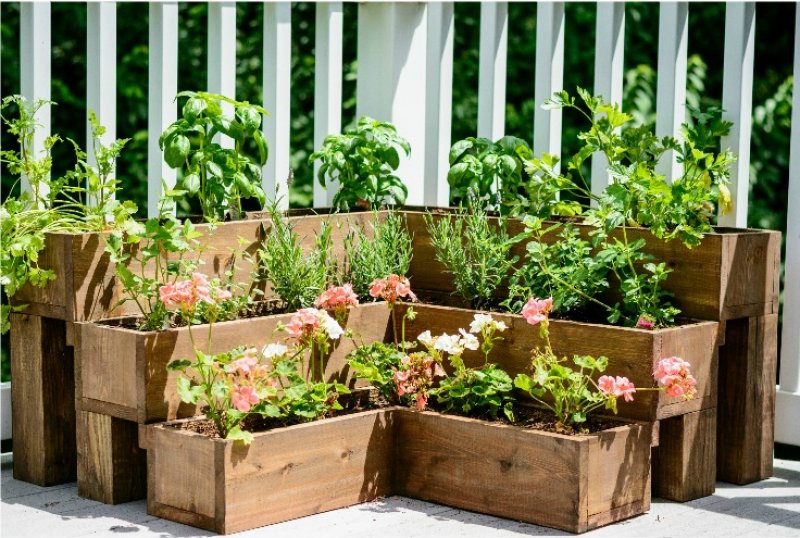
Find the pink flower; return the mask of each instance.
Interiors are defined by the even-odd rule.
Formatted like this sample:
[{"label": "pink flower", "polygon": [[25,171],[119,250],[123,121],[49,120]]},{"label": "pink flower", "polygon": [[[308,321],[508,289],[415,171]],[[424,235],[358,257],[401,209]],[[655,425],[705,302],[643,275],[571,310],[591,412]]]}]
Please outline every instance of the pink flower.
[{"label": "pink flower", "polygon": [[633,396],[636,391],[634,384],[626,377],[619,376],[615,377],[604,375],[599,378],[597,383],[601,392],[608,395],[612,395],[617,398],[622,396],[626,402],[633,401],[634,397]]},{"label": "pink flower", "polygon": [[216,291],[216,297],[218,301],[222,301],[229,300],[233,297],[232,296],[231,292],[225,289],[219,288]]},{"label": "pink flower", "polygon": [[256,393],[255,389],[251,386],[234,385],[232,391],[231,400],[234,407],[241,412],[249,412],[253,404],[257,404],[260,400]]},{"label": "pink flower", "polygon": [[669,357],[660,360],[657,364],[654,370],[653,375],[659,386],[664,388],[668,396],[673,397],[681,397],[686,400],[691,399],[696,395],[696,386],[697,382],[690,370],[691,364],[678,357]]},{"label": "pink flower", "polygon": [[318,314],[318,310],[314,308],[304,308],[295,313],[286,327],[287,333],[292,337],[298,340],[302,340],[312,335],[314,331],[320,327],[321,323]]},{"label": "pink flower", "polygon": [[534,325],[546,320],[550,311],[551,311],[553,303],[552,297],[545,299],[541,299],[530,298],[523,308],[521,313],[524,318],[529,324]]},{"label": "pink flower", "polygon": [[351,284],[331,287],[322,293],[318,299],[314,303],[315,307],[333,311],[342,312],[353,306],[359,305],[358,299],[352,288]]},{"label": "pink flower", "polygon": [[230,372],[246,376],[258,373],[258,352],[256,348],[247,348],[244,352],[242,357],[236,360],[231,362],[227,369]]},{"label": "pink flower", "polygon": [[159,297],[161,301],[168,309],[172,309],[177,307],[177,303],[175,301],[175,296],[176,290],[175,286],[171,284],[160,286],[159,291]]},{"label": "pink flower", "polygon": [[417,410],[421,411],[425,409],[428,399],[428,398],[427,394],[421,393],[417,395],[416,404]]},{"label": "pink flower", "polygon": [[217,288],[212,285],[204,274],[195,272],[190,279],[179,281],[174,284],[167,284],[159,288],[159,298],[167,309],[179,309],[183,311],[189,311],[193,309],[199,301],[209,304],[214,304],[218,301],[230,299],[232,295],[229,291],[221,288]]},{"label": "pink flower", "polygon": [[651,317],[646,315],[641,315],[637,322],[636,327],[649,330],[653,330],[655,325]]},{"label": "pink flower", "polygon": [[369,294],[374,298],[382,298],[391,304],[395,302],[401,297],[408,298],[413,301],[417,299],[416,295],[411,291],[410,283],[406,277],[402,277],[395,274],[391,274],[385,279],[377,279],[372,282]]}]

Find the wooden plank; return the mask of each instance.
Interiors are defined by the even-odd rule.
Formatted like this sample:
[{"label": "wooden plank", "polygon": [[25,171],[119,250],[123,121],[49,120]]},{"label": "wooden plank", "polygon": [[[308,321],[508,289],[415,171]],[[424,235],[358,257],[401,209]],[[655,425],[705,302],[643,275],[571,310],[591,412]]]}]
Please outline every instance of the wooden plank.
[{"label": "wooden plank", "polygon": [[[31,2],[20,4],[20,92],[30,106],[38,100],[51,100],[51,7],[49,2]],[[30,150],[37,158],[41,158],[45,147],[45,141],[51,131],[51,105],[46,105],[41,108],[36,116],[37,127]],[[42,201],[48,196],[50,173],[38,187],[39,206],[43,205]],[[23,192],[33,192],[29,180],[23,175],[20,179],[20,187]]]},{"label": "wooden plank", "polygon": [[[625,2],[602,2],[597,4],[594,76],[594,93],[603,97],[608,102],[621,104],[623,94],[625,15]],[[601,194],[609,183],[609,176],[607,172],[608,163],[605,155],[597,151],[592,157],[591,166],[591,184],[592,192],[597,195]]]},{"label": "wooden plank", "polygon": [[[659,6],[659,14],[657,102],[656,134],[658,137],[669,136],[678,137],[681,125],[685,120],[686,83],[687,77],[688,23],[688,2],[661,2]],[[669,150],[662,155],[656,168],[657,172],[665,176],[665,180],[670,183],[681,175],[681,166],[677,162],[675,151]]]},{"label": "wooden plank", "polygon": [[433,207],[449,206],[450,187],[447,178],[449,167],[449,151],[451,144],[454,24],[454,2],[428,3],[428,39],[426,72],[427,80],[426,109],[425,158],[425,182],[423,203]]},{"label": "wooden plank", "polygon": [[[88,111],[94,111],[100,124],[107,128],[101,138],[103,144],[110,145],[116,140],[116,36],[117,29],[116,4],[111,2],[87,3],[87,93],[86,102]],[[92,127],[87,118],[85,148],[92,148]],[[93,151],[87,150],[88,164],[96,168],[97,164]],[[96,205],[99,200],[93,197],[88,200],[89,205]],[[116,166],[112,169],[111,177],[116,177]]]},{"label": "wooden plank", "polygon": [[[796,128],[791,131],[790,150],[790,166],[787,199],[786,250],[783,321],[781,348],[780,388],[777,394],[775,435],[778,442],[800,446],[800,430],[797,426],[800,421],[800,221],[797,217],[800,213],[800,128]],[[793,92],[792,105],[792,126],[800,126],[800,92]],[[800,80],[800,48],[795,46],[793,71],[795,79]],[[800,10],[796,10],[795,33],[795,43],[800,45]]]},{"label": "wooden plank", "polygon": [[108,504],[117,504],[145,498],[146,494],[146,452],[138,447],[138,424],[109,416],[79,410],[77,414],[78,444],[78,470],[77,474],[78,492],[80,496]]},{"label": "wooden plank", "polygon": [[480,20],[478,114],[477,136],[495,141],[505,135],[505,105],[506,97],[508,22],[508,2],[482,2]]},{"label": "wooden plank", "polygon": [[717,454],[717,479],[738,484],[752,483],[772,476],[773,468],[773,456],[777,351],[777,314],[727,321],[726,344],[720,350],[719,387],[720,393],[717,432],[719,446],[725,448]]},{"label": "wooden plank", "polygon": [[38,263],[42,269],[54,271],[55,279],[47,283],[45,287],[34,286],[28,283],[18,290],[11,300],[13,304],[23,304],[28,305],[25,310],[25,314],[36,315],[58,319],[65,319],[66,313],[66,298],[71,288],[71,276],[66,264],[68,254],[65,247],[66,243],[62,234],[45,234],[44,250],[40,251]]},{"label": "wooden plank", "polygon": [[684,502],[711,495],[714,491],[716,479],[716,428],[717,410],[712,408],[670,418],[660,422],[659,447],[653,450],[653,495],[670,500]]},{"label": "wooden plank", "polygon": [[755,2],[726,2],[726,9],[723,75],[722,118],[733,122],[729,136],[722,137],[720,147],[728,149],[736,156],[736,160],[730,167],[730,186],[732,210],[725,215],[719,207],[718,223],[723,226],[734,226],[742,228],[747,226],[748,203],[750,182],[750,154],[752,114],[753,71],[755,27]]},{"label": "wooden plank", "polygon": [[[343,46],[343,9],[342,2],[316,3],[315,57],[314,116],[314,149],[321,147],[327,135],[339,133],[341,129]],[[329,207],[338,188],[338,182],[334,182],[323,188],[316,179],[321,163],[315,160],[313,180],[313,207]]]},{"label": "wooden plank", "polygon": [[177,106],[174,100],[177,93],[178,29],[178,3],[173,0],[163,2],[150,2],[149,7],[149,43],[148,114],[148,190],[147,213],[148,217],[159,216],[162,196],[162,181],[169,188],[173,188],[176,181],[176,171],[168,166],[163,160],[158,141],[161,134],[167,126],[174,122],[177,116]]},{"label": "wooden plank", "polygon": [[74,372],[72,350],[66,346],[66,329],[63,321],[22,314],[12,314],[10,318],[11,324],[11,335],[12,400],[14,453],[14,478],[42,486],[61,484],[74,480],[76,475],[75,417],[74,394]]},{"label": "wooden plank", "polygon": [[270,115],[264,120],[263,131],[270,148],[268,160],[264,168],[262,183],[268,200],[275,199],[281,208],[289,208],[290,142],[290,108],[291,36],[291,2],[266,2],[264,6],[264,37],[263,102]]},{"label": "wooden plank", "polygon": [[[535,104],[533,138],[533,150],[536,155],[547,153],[557,155],[561,153],[562,110],[545,110],[540,107],[554,92],[563,90],[564,42],[565,17],[564,15],[564,2],[538,2],[537,7],[536,57]],[[555,170],[561,170],[558,165]]]}]

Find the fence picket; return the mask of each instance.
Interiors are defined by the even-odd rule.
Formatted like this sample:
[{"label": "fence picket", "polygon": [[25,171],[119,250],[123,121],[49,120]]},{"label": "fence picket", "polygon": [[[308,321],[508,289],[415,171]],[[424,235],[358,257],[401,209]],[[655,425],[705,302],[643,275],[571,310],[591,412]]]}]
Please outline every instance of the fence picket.
[{"label": "fence picket", "polygon": [[565,23],[563,2],[538,2],[537,7],[536,53],[535,109],[534,116],[533,149],[535,154],[549,153],[560,155],[561,147],[562,114],[560,110],[549,111],[541,109],[542,103],[555,92],[563,89],[564,41],[564,29]]},{"label": "fence picket", "polygon": [[496,140],[503,136],[505,128],[505,112],[507,61],[508,8],[507,2],[482,2],[480,20],[478,112],[478,136]]},{"label": "fence picket", "polygon": [[264,53],[263,94],[264,106],[271,115],[265,119],[264,132],[270,148],[269,157],[263,173],[263,186],[269,200],[274,197],[280,208],[289,208],[290,144],[290,87],[291,57],[291,2],[264,2]]},{"label": "fence picket", "polygon": [[[236,2],[209,2],[208,7],[208,54],[207,87],[209,92],[216,93],[235,99],[236,87]],[[229,137],[223,137],[218,133],[214,138],[214,142],[218,143],[225,148],[233,148],[233,140]],[[222,103],[222,108],[225,113],[233,114],[233,107],[228,103]]]},{"label": "fence picket", "polygon": [[169,189],[175,186],[176,172],[163,161],[158,141],[161,134],[166,127],[175,121],[177,114],[177,107],[174,101],[177,89],[178,31],[178,2],[151,2],[149,6],[149,75],[148,86],[148,217],[158,216],[162,192],[162,180]]}]

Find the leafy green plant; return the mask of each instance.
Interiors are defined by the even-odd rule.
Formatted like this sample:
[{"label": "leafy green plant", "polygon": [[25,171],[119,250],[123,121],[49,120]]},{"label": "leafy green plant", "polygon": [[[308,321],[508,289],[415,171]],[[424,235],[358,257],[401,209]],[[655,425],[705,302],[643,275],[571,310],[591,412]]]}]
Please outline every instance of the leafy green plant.
[{"label": "leafy green plant", "polygon": [[518,213],[524,211],[529,202],[526,192],[527,180],[524,163],[534,155],[526,141],[512,136],[505,136],[495,142],[485,138],[468,137],[453,144],[449,153],[449,161],[450,167],[447,178],[451,188],[451,197],[458,203],[464,203],[471,191],[485,207],[498,210],[504,213]]},{"label": "leafy green plant", "polygon": [[390,210],[384,219],[374,212],[370,226],[372,230],[369,234],[360,226],[351,226],[351,231],[345,239],[344,246],[347,258],[347,279],[353,286],[360,297],[367,297],[373,281],[391,274],[404,275],[408,273],[413,252],[412,251],[411,237],[400,214]]},{"label": "leafy green plant", "polygon": [[444,265],[446,271],[452,275],[457,293],[475,309],[482,309],[494,305],[497,301],[497,291],[506,281],[509,272],[519,257],[511,255],[511,249],[520,237],[508,237],[505,218],[499,218],[496,225],[489,221],[485,210],[476,201],[470,200],[468,207],[459,209],[452,217],[444,216],[435,218],[427,213],[425,219],[436,254],[436,259]]},{"label": "leafy green plant", "polygon": [[271,216],[270,231],[265,235],[262,245],[257,254],[258,269],[253,279],[260,282],[266,281],[270,283],[274,292],[280,297],[287,309],[292,310],[311,306],[319,295],[334,281],[336,273],[336,264],[331,255],[332,240],[331,235],[332,229],[329,223],[323,222],[321,230],[315,239],[315,248],[305,251],[291,221],[280,213],[274,204],[269,210]]},{"label": "leafy green plant", "polygon": [[537,402],[554,413],[560,425],[569,431],[585,423],[589,414],[598,409],[604,408],[617,414],[617,398],[624,395],[626,401],[631,401],[636,388],[627,378],[618,377],[619,393],[602,390],[594,380],[593,375],[604,372],[608,364],[607,357],[574,356],[572,362],[576,369],[567,366],[568,358],[556,356],[551,347],[549,332],[549,314],[553,304],[552,299],[539,300],[530,298],[523,310],[523,315],[528,323],[532,325],[540,324],[540,335],[544,342],[544,349],[537,348],[532,352],[531,367],[532,375],[521,373],[514,378],[514,386],[524,391]]},{"label": "leafy green plant", "polygon": [[[242,199],[254,198],[263,206],[267,200],[262,187],[262,169],[268,158],[268,144],[261,130],[262,117],[269,114],[262,107],[245,102],[239,102],[221,95],[204,92],[180,92],[175,99],[188,98],[182,109],[182,118],[167,127],[159,139],[159,144],[164,153],[164,160],[171,168],[180,169],[182,173],[173,192],[174,199],[184,194],[198,198],[204,219],[211,221],[223,220],[227,216],[235,220],[243,217]],[[231,139],[233,148],[226,148],[214,138],[224,136]],[[226,111],[226,106],[233,110],[232,114]]]},{"label": "leafy green plant", "polygon": [[146,330],[161,330],[168,327],[171,313],[159,296],[159,291],[162,286],[175,285],[177,281],[197,267],[197,261],[188,258],[189,254],[196,251],[199,246],[199,239],[202,235],[188,220],[182,223],[173,216],[165,215],[160,218],[152,218],[143,223],[130,220],[124,230],[116,230],[106,236],[106,249],[115,268],[115,273],[123,288],[123,296],[119,304],[134,300],[143,318],[139,329]]},{"label": "leafy green plant", "polygon": [[[55,135],[46,138],[42,149],[38,155],[33,151],[33,142],[38,124],[35,116],[43,107],[55,104],[41,99],[30,105],[22,96],[13,95],[4,98],[0,107],[0,116],[8,132],[16,137],[19,148],[0,152],[0,159],[12,175],[25,176],[31,189],[17,196],[7,196],[0,209],[0,282],[9,299],[27,283],[41,288],[55,278],[55,272],[39,265],[39,254],[45,247],[46,234],[55,232],[76,233],[123,227],[137,208],[132,202],[120,202],[115,199],[116,181],[109,177],[113,164],[126,141],[117,141],[106,147],[99,140],[105,130],[90,110],[93,129],[93,150],[98,165],[94,168],[80,158],[86,155],[73,141],[79,161],[75,172],[52,179],[52,150],[61,139]],[[3,303],[0,324],[0,332],[5,333],[8,329],[7,321],[9,312],[24,310],[24,305],[12,306]],[[15,109],[17,116],[11,116],[8,111]],[[100,177],[96,182],[82,180]]]},{"label": "leafy green plant", "polygon": [[333,199],[333,206],[342,209],[350,209],[360,206],[364,206],[375,209],[386,203],[404,205],[408,193],[407,188],[402,181],[395,173],[400,164],[400,149],[409,156],[411,147],[406,140],[398,135],[394,126],[365,116],[359,119],[356,127],[343,134],[331,134],[324,139],[322,147],[309,156],[309,165],[319,160],[321,164],[317,176],[319,183],[324,187],[330,186],[333,181],[338,181],[339,189]]},{"label": "leafy green plant", "polygon": [[395,401],[397,394],[397,388],[393,378],[394,372],[399,369],[403,355],[395,346],[381,342],[373,343],[359,346],[347,355],[348,364],[353,370],[356,376],[371,383],[388,401]]},{"label": "leafy green plant", "polygon": [[525,225],[524,240],[526,244],[526,254],[520,266],[514,271],[509,280],[509,297],[502,304],[513,312],[519,312],[529,296],[552,296],[555,310],[563,314],[584,309],[588,303],[593,302],[607,309],[606,305],[598,301],[597,297],[609,287],[607,276],[610,270],[609,264],[600,262],[594,255],[592,245],[589,240],[581,238],[579,232],[570,224],[557,223],[546,225],[544,221],[538,217],[526,216],[523,221]]},{"label": "leafy green plant", "polygon": [[455,411],[472,416],[487,416],[496,417],[501,409],[510,422],[515,422],[515,417],[513,411],[513,400],[511,393],[514,387],[512,380],[506,372],[492,363],[481,368],[465,368],[441,380],[439,386],[432,391],[438,405],[449,411]]}]

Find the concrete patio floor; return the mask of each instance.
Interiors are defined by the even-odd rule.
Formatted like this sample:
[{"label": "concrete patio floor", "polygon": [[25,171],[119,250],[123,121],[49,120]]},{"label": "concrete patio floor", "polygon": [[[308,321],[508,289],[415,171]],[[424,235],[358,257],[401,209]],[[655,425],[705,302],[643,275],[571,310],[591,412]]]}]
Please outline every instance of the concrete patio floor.
[{"label": "concrete patio floor", "polygon": [[[749,486],[736,486],[718,482],[715,494],[699,500],[682,504],[655,499],[648,514],[590,532],[583,536],[706,537],[761,536],[770,538],[800,536],[800,462],[775,459],[775,477]],[[85,536],[186,537],[215,536],[210,533],[147,515],[145,500],[111,506],[80,498],[75,483],[43,488],[14,480],[10,467],[2,470],[0,535],[4,537],[44,537],[61,538]],[[526,536],[571,536],[568,533],[401,497],[390,498],[257,529],[234,535],[241,538],[322,536],[326,538],[389,537],[407,538],[436,536],[504,538]]]}]

